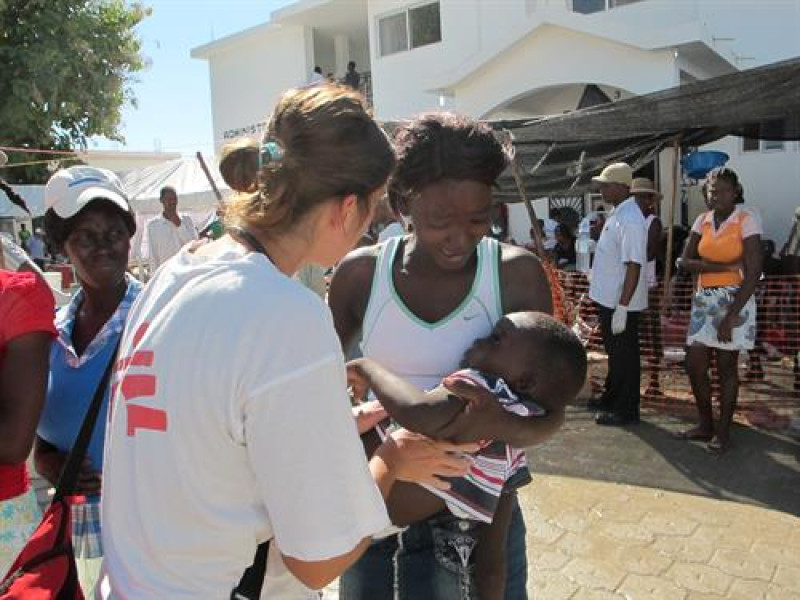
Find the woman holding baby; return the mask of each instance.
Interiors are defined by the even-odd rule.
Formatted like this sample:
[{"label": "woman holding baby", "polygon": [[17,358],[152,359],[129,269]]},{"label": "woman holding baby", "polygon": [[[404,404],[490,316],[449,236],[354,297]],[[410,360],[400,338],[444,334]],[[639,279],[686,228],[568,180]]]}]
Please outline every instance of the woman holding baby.
[{"label": "woman holding baby", "polygon": [[[431,388],[456,369],[464,352],[476,338],[487,336],[501,316],[518,311],[552,312],[550,288],[539,260],[526,250],[498,242],[487,236],[491,227],[492,187],[507,165],[507,153],[487,126],[458,115],[444,113],[427,115],[401,126],[394,135],[398,161],[388,189],[393,202],[413,224],[413,233],[349,253],[334,274],[329,295],[335,326],[345,350],[360,340],[360,352],[420,387]],[[412,525],[399,534],[376,541],[342,579],[340,593],[343,600],[389,600],[393,598],[461,598],[457,576],[448,577],[447,571],[471,568],[458,518],[442,513]],[[494,438],[521,448],[537,445],[551,436],[563,423],[563,412],[557,411],[536,420],[507,413],[494,402],[468,402],[468,408],[458,418],[461,431],[470,431],[474,440]],[[525,526],[518,504],[513,500],[507,547],[505,599],[526,598]],[[489,393],[462,383],[450,389],[470,401]]]}]

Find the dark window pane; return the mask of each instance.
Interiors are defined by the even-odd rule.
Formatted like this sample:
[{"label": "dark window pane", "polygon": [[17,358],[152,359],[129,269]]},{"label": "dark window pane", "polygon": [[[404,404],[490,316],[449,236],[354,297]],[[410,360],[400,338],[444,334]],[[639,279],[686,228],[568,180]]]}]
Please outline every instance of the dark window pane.
[{"label": "dark window pane", "polygon": [[593,13],[605,10],[605,0],[572,0],[572,8],[574,12],[585,14]]},{"label": "dark window pane", "polygon": [[415,8],[409,9],[409,22],[411,34],[411,49],[441,41],[440,2],[436,2]]},{"label": "dark window pane", "polygon": [[763,150],[784,150],[784,142],[780,140],[763,140]]},{"label": "dark window pane", "polygon": [[379,29],[379,35],[380,55],[384,56],[408,50],[408,35],[406,23],[406,12],[400,13],[381,18],[378,23]]},{"label": "dark window pane", "polygon": [[759,150],[759,144],[760,140],[756,138],[743,138],[743,143],[742,147],[744,152],[757,151]]}]

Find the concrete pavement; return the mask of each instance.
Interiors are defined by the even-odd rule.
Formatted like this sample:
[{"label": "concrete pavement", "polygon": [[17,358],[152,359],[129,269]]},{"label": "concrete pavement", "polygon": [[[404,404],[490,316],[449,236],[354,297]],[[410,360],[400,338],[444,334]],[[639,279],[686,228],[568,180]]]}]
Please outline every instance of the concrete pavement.
[{"label": "concrete pavement", "polygon": [[543,474],[526,490],[522,502],[528,525],[529,589],[532,598],[547,600],[605,598],[692,600],[723,598],[748,600],[800,598],[800,519],[777,511],[731,502],[647,488]]},{"label": "concrete pavement", "polygon": [[[641,425],[627,428],[605,428],[594,425],[592,415],[580,406],[569,407],[565,428],[549,443],[528,452],[535,480],[519,493],[528,528],[529,597],[538,600],[626,599],[631,600],[797,600],[800,594],[800,441],[781,434],[737,425],[733,430],[733,447],[721,458],[707,454],[702,444],[674,439],[673,434],[689,424],[671,415],[675,412],[645,408]],[[336,585],[325,590],[324,600],[336,600]]]},{"label": "concrete pavement", "polygon": [[[569,408],[566,426],[553,440],[529,452],[535,481],[519,493],[528,526],[529,596],[538,600],[626,598],[631,600],[800,599],[800,442],[793,437],[743,426],[734,427],[732,449],[720,458],[705,453],[702,444],[673,439],[673,433],[687,426],[668,411],[645,408],[641,425],[627,428],[605,428],[594,425],[591,414],[578,405]],[[324,593],[326,600],[338,598],[335,584]],[[46,498],[45,486],[38,480],[42,501]]]},{"label": "concrete pavement", "polygon": [[707,454],[702,445],[674,439],[672,434],[687,425],[662,411],[644,410],[642,424],[625,429],[594,426],[592,415],[579,407],[570,407],[565,428],[552,441],[529,453],[535,474],[534,482],[520,493],[528,527],[529,587],[530,597],[545,600],[603,598],[704,600],[713,598],[748,599],[800,599],[800,444],[795,438],[736,426],[731,450],[720,458]]}]

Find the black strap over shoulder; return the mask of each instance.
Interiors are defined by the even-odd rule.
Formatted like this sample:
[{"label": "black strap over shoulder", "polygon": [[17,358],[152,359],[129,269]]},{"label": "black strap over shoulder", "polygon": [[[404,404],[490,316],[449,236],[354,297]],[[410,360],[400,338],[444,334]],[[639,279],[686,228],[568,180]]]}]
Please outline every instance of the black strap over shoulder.
[{"label": "black strap over shoulder", "polygon": [[252,565],[246,569],[239,583],[231,593],[231,600],[259,600],[266,573],[267,561],[270,542],[268,541],[258,545]]},{"label": "black strap over shoulder", "polygon": [[109,361],[94,394],[93,398],[84,418],[77,438],[66,460],[58,481],[52,502],[54,503],[74,494],[78,479],[81,466],[85,456],[97,419],[116,359],[119,346],[119,341],[113,350]]}]

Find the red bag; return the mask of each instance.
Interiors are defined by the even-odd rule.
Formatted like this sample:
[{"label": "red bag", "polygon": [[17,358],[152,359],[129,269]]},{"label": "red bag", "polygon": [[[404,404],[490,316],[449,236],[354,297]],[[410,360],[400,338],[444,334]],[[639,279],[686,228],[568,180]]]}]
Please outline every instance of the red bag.
[{"label": "red bag", "polygon": [[85,600],[79,585],[71,538],[71,503],[65,499],[59,499],[51,504],[45,513],[41,522],[11,567],[0,586],[0,598],[5,600]]},{"label": "red bag", "polygon": [[0,600],[85,600],[79,584],[71,535],[71,499],[76,489],[81,464],[84,458],[110,378],[117,352],[115,348],[111,355],[111,359],[97,387],[74,444],[61,472],[54,496],[39,525],[18,556],[0,585]]}]

